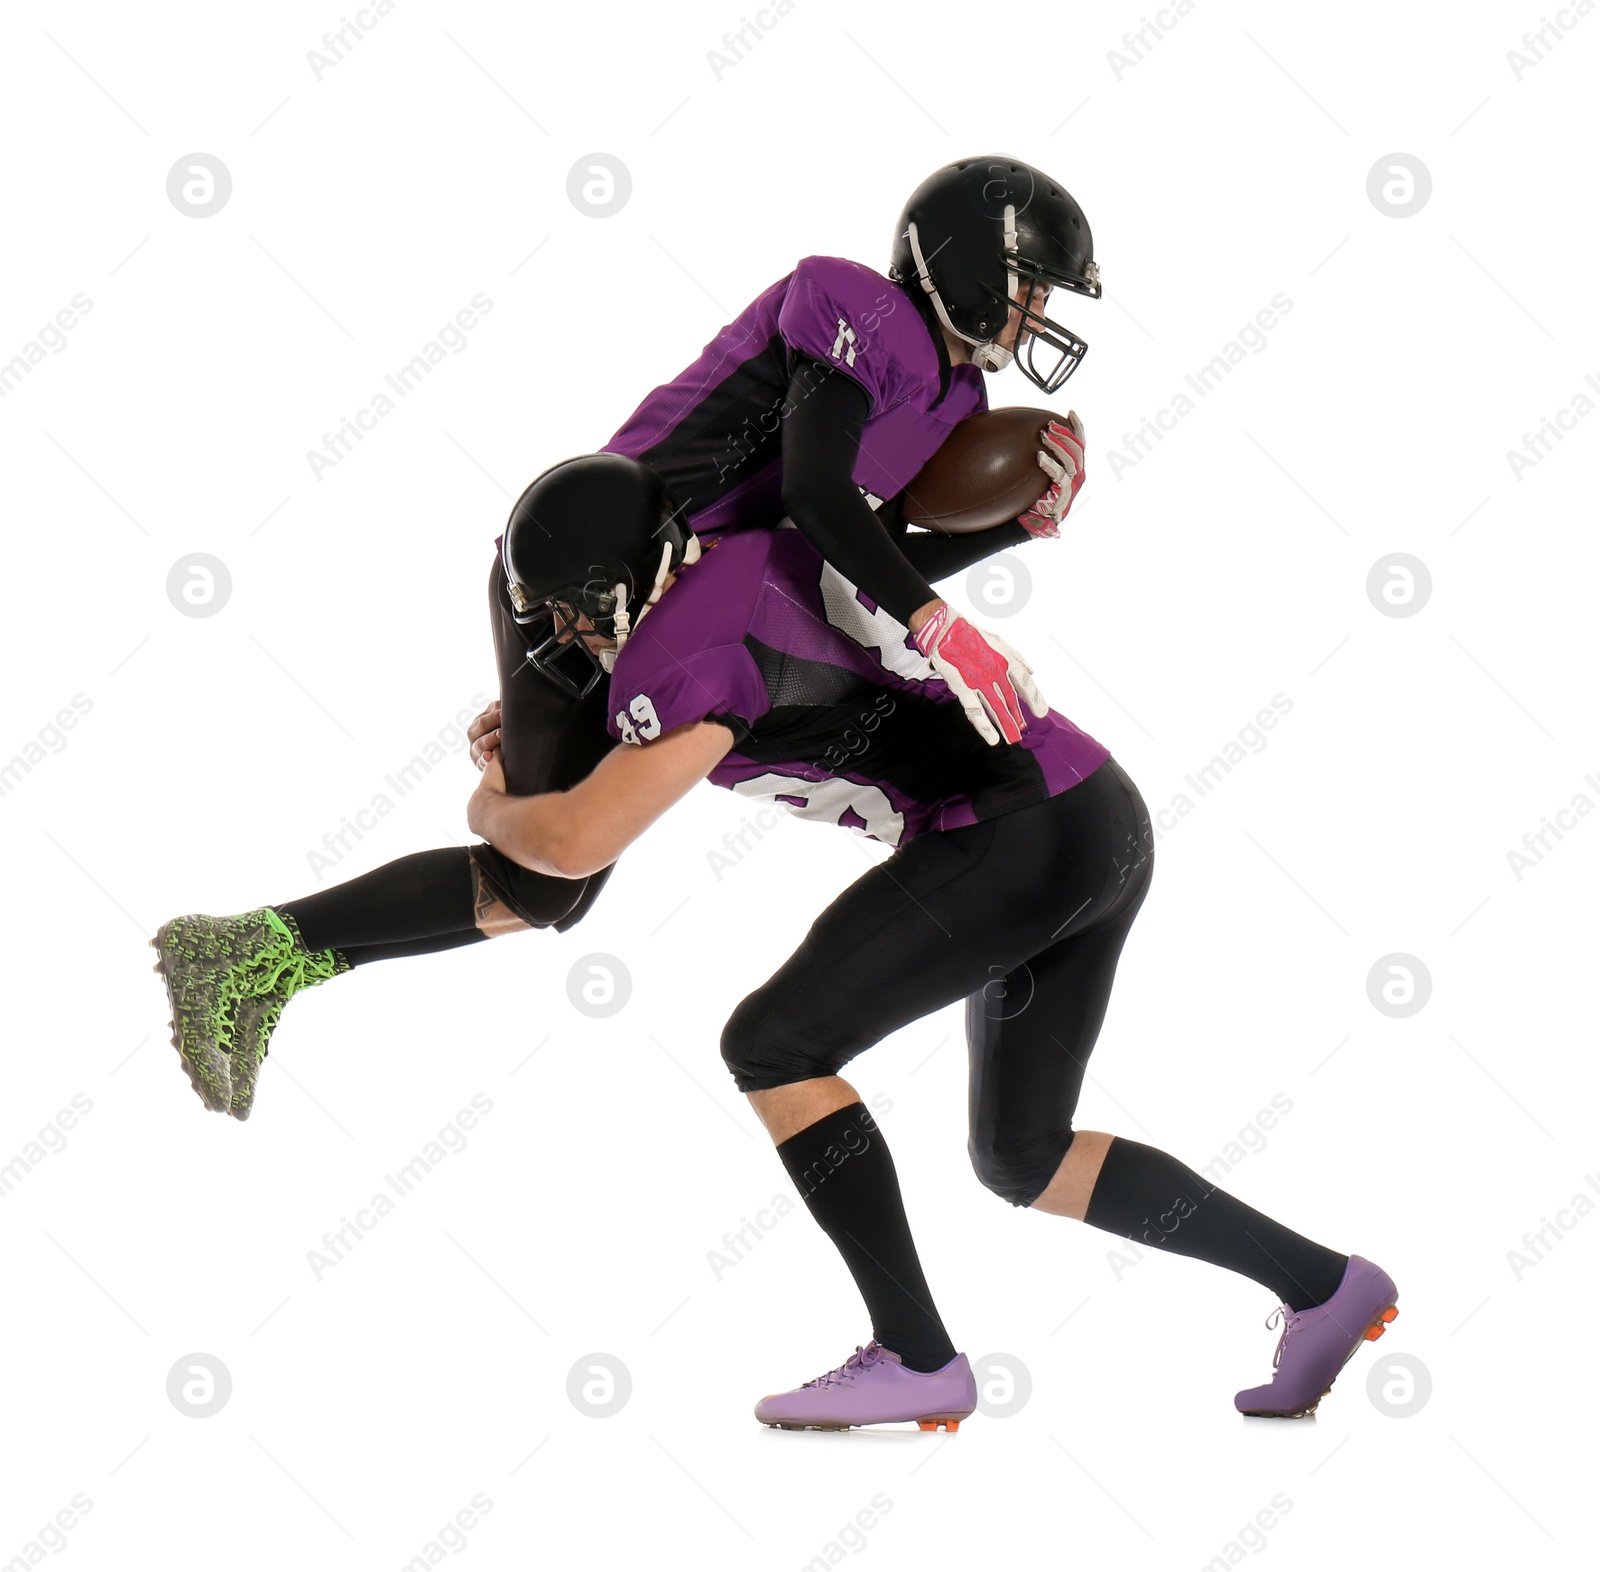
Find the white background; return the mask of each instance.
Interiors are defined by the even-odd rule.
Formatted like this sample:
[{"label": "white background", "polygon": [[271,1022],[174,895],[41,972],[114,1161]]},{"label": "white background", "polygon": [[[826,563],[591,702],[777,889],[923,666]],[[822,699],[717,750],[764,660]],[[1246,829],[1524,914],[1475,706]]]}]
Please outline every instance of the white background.
[{"label": "white background", "polygon": [[[479,1492],[493,1504],[447,1560],[694,1566],[1118,1564],[1578,1563],[1592,1486],[1581,1430],[1597,1375],[1588,1326],[1600,1221],[1561,1211],[1596,1170],[1591,815],[1516,878],[1506,856],[1600,772],[1591,683],[1596,418],[1518,477],[1505,455],[1600,376],[1593,283],[1592,84],[1600,22],[1583,16],[1520,77],[1507,58],[1537,7],[1197,5],[1131,60],[1139,9],[856,6],[800,0],[731,68],[711,65],[738,6],[447,7],[403,0],[319,79],[309,61],[338,7],[8,7],[1,360],[82,292],[93,308],[0,403],[7,522],[2,757],[19,753],[80,693],[91,708],[3,796],[9,1025],[0,1127],[5,1261],[1,1559],[18,1555],[77,1493],[91,1502],[55,1553],[80,1566],[401,1567]],[[1268,1294],[1196,1262],[1151,1257],[1117,1271],[1112,1237],[1002,1205],[967,1167],[959,1012],[923,1020],[858,1060],[853,1079],[881,1104],[931,1281],[958,1347],[1020,1360],[1033,1384],[1023,1411],[935,1439],[912,1430],[794,1435],[756,1427],[750,1404],[839,1362],[869,1329],[829,1244],[798,1208],[719,1278],[707,1253],[789,1186],[717,1057],[720,1023],[877,851],[809,824],[779,824],[718,879],[707,858],[750,805],[698,790],[632,852],[583,926],[363,970],[292,1005],[248,1125],[204,1114],[177,1067],[146,939],[166,916],[283,901],[423,847],[463,842],[471,766],[457,752],[320,872],[307,858],[494,679],[483,601],[492,541],[517,490],[550,461],[594,447],[754,294],[812,252],[882,265],[904,195],[943,161],[990,150],[1029,159],[1068,184],[1091,218],[1108,293],[1058,311],[1093,347],[1058,404],[1084,416],[1091,478],[1062,540],[1025,548],[1034,595],[1005,625],[1057,705],[1110,747],[1159,810],[1278,693],[1293,707],[1260,748],[1163,835],[1079,1117],[1207,1164],[1279,1094],[1294,1106],[1224,1184],[1329,1245],[1376,1258],[1401,1284],[1401,1318],[1303,1424],[1241,1421],[1230,1397],[1269,1373]],[[424,384],[320,480],[305,456],[480,291],[493,308]],[[307,1256],[478,1093],[493,1112],[320,1281]],[[1147,457],[1114,475],[1111,453],[1280,292],[1293,310]],[[1414,617],[1382,616],[1366,595],[1368,571],[1399,551],[1427,564],[1433,597]],[[567,200],[568,169],[598,151],[631,170],[627,207],[597,220]],[[167,171],[197,150],[228,166],[231,200],[202,220],[168,201]],[[195,551],[226,563],[233,593],[214,617],[179,616],[166,576]],[[627,966],[632,999],[605,1021],[573,1009],[567,974],[596,951]],[[232,1372],[228,1406],[197,1420],[167,1400],[168,1369],[195,1352]],[[1433,995],[1406,1020],[1369,1003],[1367,973],[1395,951],[1425,963]],[[568,1401],[567,1371],[594,1352],[627,1366],[632,1399],[604,1420]],[[1427,206],[1396,219],[1368,199],[1368,170],[1400,151],[1432,173]],[[1427,1367],[1433,1396],[1408,1419],[1368,1397],[1368,1370],[1401,1353]],[[28,1147],[75,1094],[92,1104],[57,1151]],[[1513,1267],[1524,1232],[1566,1218],[1537,1263]],[[1278,1495],[1292,1503],[1248,1551],[1236,1537]],[[1015,371],[989,383],[994,403],[1041,401]]]}]

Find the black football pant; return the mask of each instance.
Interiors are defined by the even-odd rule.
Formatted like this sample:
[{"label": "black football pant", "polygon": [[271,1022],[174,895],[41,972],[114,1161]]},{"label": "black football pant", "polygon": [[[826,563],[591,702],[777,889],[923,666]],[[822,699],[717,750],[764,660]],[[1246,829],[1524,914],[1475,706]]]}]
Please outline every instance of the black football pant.
[{"label": "black football pant", "polygon": [[768,982],[738,1005],[723,1035],[723,1053],[741,1092],[763,1090],[839,1072],[849,1060],[890,1032],[964,998],[970,1060],[969,1151],[981,1182],[1017,1206],[1030,1205],[1050,1182],[1072,1140],[1072,1122],[1088,1060],[1103,1021],[1122,947],[1147,891],[1153,867],[1153,834],[1145,804],[1129,776],[1110,758],[1087,779],[1044,802],[972,826],[920,835],[848,888],[818,919],[800,947]]},{"label": "black football pant", "polygon": [[[524,658],[530,635],[514,622],[505,576],[497,555],[492,566],[489,583],[490,616],[500,682],[501,712],[501,758],[509,793],[519,796],[569,789],[585,778],[617,743],[606,731],[608,684],[603,680],[581,701],[537,673]],[[568,880],[523,869],[486,842],[470,847],[473,861],[515,914],[535,927],[552,926],[563,933],[586,914],[610,875],[610,867],[582,879]]]}]

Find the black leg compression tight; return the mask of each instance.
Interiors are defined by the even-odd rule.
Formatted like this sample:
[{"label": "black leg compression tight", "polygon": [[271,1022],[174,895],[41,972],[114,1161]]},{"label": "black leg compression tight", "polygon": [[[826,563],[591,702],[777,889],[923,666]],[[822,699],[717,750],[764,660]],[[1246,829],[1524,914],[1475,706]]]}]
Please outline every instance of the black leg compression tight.
[{"label": "black leg compression tight", "polygon": [[881,1132],[864,1104],[857,1102],[831,1113],[777,1146],[777,1152],[811,1214],[839,1250],[868,1308],[875,1338],[914,1371],[933,1371],[948,1363],[957,1354],[938,1315],[920,1265],[906,1217],[894,1165]]},{"label": "black leg compression tight", "polygon": [[1090,1225],[1148,1246],[1206,1261],[1249,1277],[1272,1291],[1294,1312],[1325,1302],[1339,1287],[1349,1259],[1296,1233],[1211,1185],[1206,1179],[1163,1151],[1118,1137],[1107,1150],[1084,1220]]},{"label": "black leg compression tight", "polygon": [[[293,917],[307,950],[337,949],[356,963],[351,948],[380,947],[391,953],[419,954],[469,941],[463,934],[477,934],[474,910],[474,882],[470,855],[466,847],[448,847],[411,854],[349,881],[276,907],[280,914]],[[394,946],[411,946],[396,953]]]},{"label": "black leg compression tight", "polygon": [[338,950],[354,968],[375,961],[435,953],[485,940],[490,936],[475,927],[461,932],[387,944],[344,946]]}]

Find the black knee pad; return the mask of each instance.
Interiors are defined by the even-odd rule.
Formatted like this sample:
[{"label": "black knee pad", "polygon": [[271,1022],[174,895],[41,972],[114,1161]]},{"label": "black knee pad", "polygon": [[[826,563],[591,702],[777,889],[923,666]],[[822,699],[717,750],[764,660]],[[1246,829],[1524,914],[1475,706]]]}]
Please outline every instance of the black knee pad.
[{"label": "black knee pad", "polygon": [[538,873],[521,867],[489,844],[481,843],[470,848],[471,855],[483,876],[517,917],[536,928],[553,926],[564,933],[586,913],[611,873],[609,867],[583,879],[565,879]]},{"label": "black knee pad", "polygon": [[762,989],[743,1000],[726,1023],[721,1040],[721,1053],[741,1093],[767,1090],[792,1083],[835,1074],[849,1056],[848,1050],[841,1056],[837,1042],[826,1045],[788,1018],[780,1003]]},{"label": "black knee pad", "polygon": [[976,1138],[969,1140],[969,1156],[979,1181],[994,1193],[1017,1207],[1031,1206],[1049,1184],[1072,1142],[1074,1132],[1068,1130],[1022,1143],[1009,1143],[997,1140],[981,1142]]}]

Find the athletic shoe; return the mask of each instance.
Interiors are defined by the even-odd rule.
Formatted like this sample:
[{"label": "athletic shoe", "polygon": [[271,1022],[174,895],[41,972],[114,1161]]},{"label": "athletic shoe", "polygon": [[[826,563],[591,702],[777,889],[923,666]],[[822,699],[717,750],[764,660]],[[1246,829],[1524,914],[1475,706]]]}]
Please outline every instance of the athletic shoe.
[{"label": "athletic shoe", "polygon": [[226,1111],[231,1099],[231,1078],[226,1041],[227,1028],[219,1013],[230,971],[268,947],[278,937],[269,919],[274,915],[265,908],[238,916],[222,917],[195,914],[175,918],[162,925],[150,943],[157,950],[156,972],[163,977],[171,1011],[172,1042],[194,1089],[209,1110]]},{"label": "athletic shoe", "polygon": [[1269,1327],[1281,1316],[1283,1328],[1274,1357],[1275,1374],[1269,1384],[1237,1393],[1234,1406],[1244,1415],[1263,1417],[1295,1418],[1311,1416],[1341,1370],[1364,1342],[1377,1339],[1397,1316],[1395,1284],[1383,1270],[1368,1260],[1352,1255],[1337,1292],[1323,1304],[1295,1312],[1283,1304],[1266,1323]]},{"label": "athletic shoe", "polygon": [[767,1396],[754,1408],[757,1419],[770,1426],[788,1429],[842,1430],[857,1426],[916,1420],[923,1431],[935,1431],[941,1424],[950,1433],[976,1409],[976,1384],[966,1356],[961,1353],[940,1369],[925,1374],[904,1367],[899,1356],[873,1340],[837,1368],[789,1392]]},{"label": "athletic shoe", "polygon": [[270,1038],[287,1003],[295,994],[350,970],[350,962],[333,950],[307,951],[291,918],[285,918],[270,912],[275,942],[227,974],[227,995],[220,1001],[228,1047],[231,1093],[227,1111],[240,1122],[249,1119],[261,1066],[267,1054]]}]

